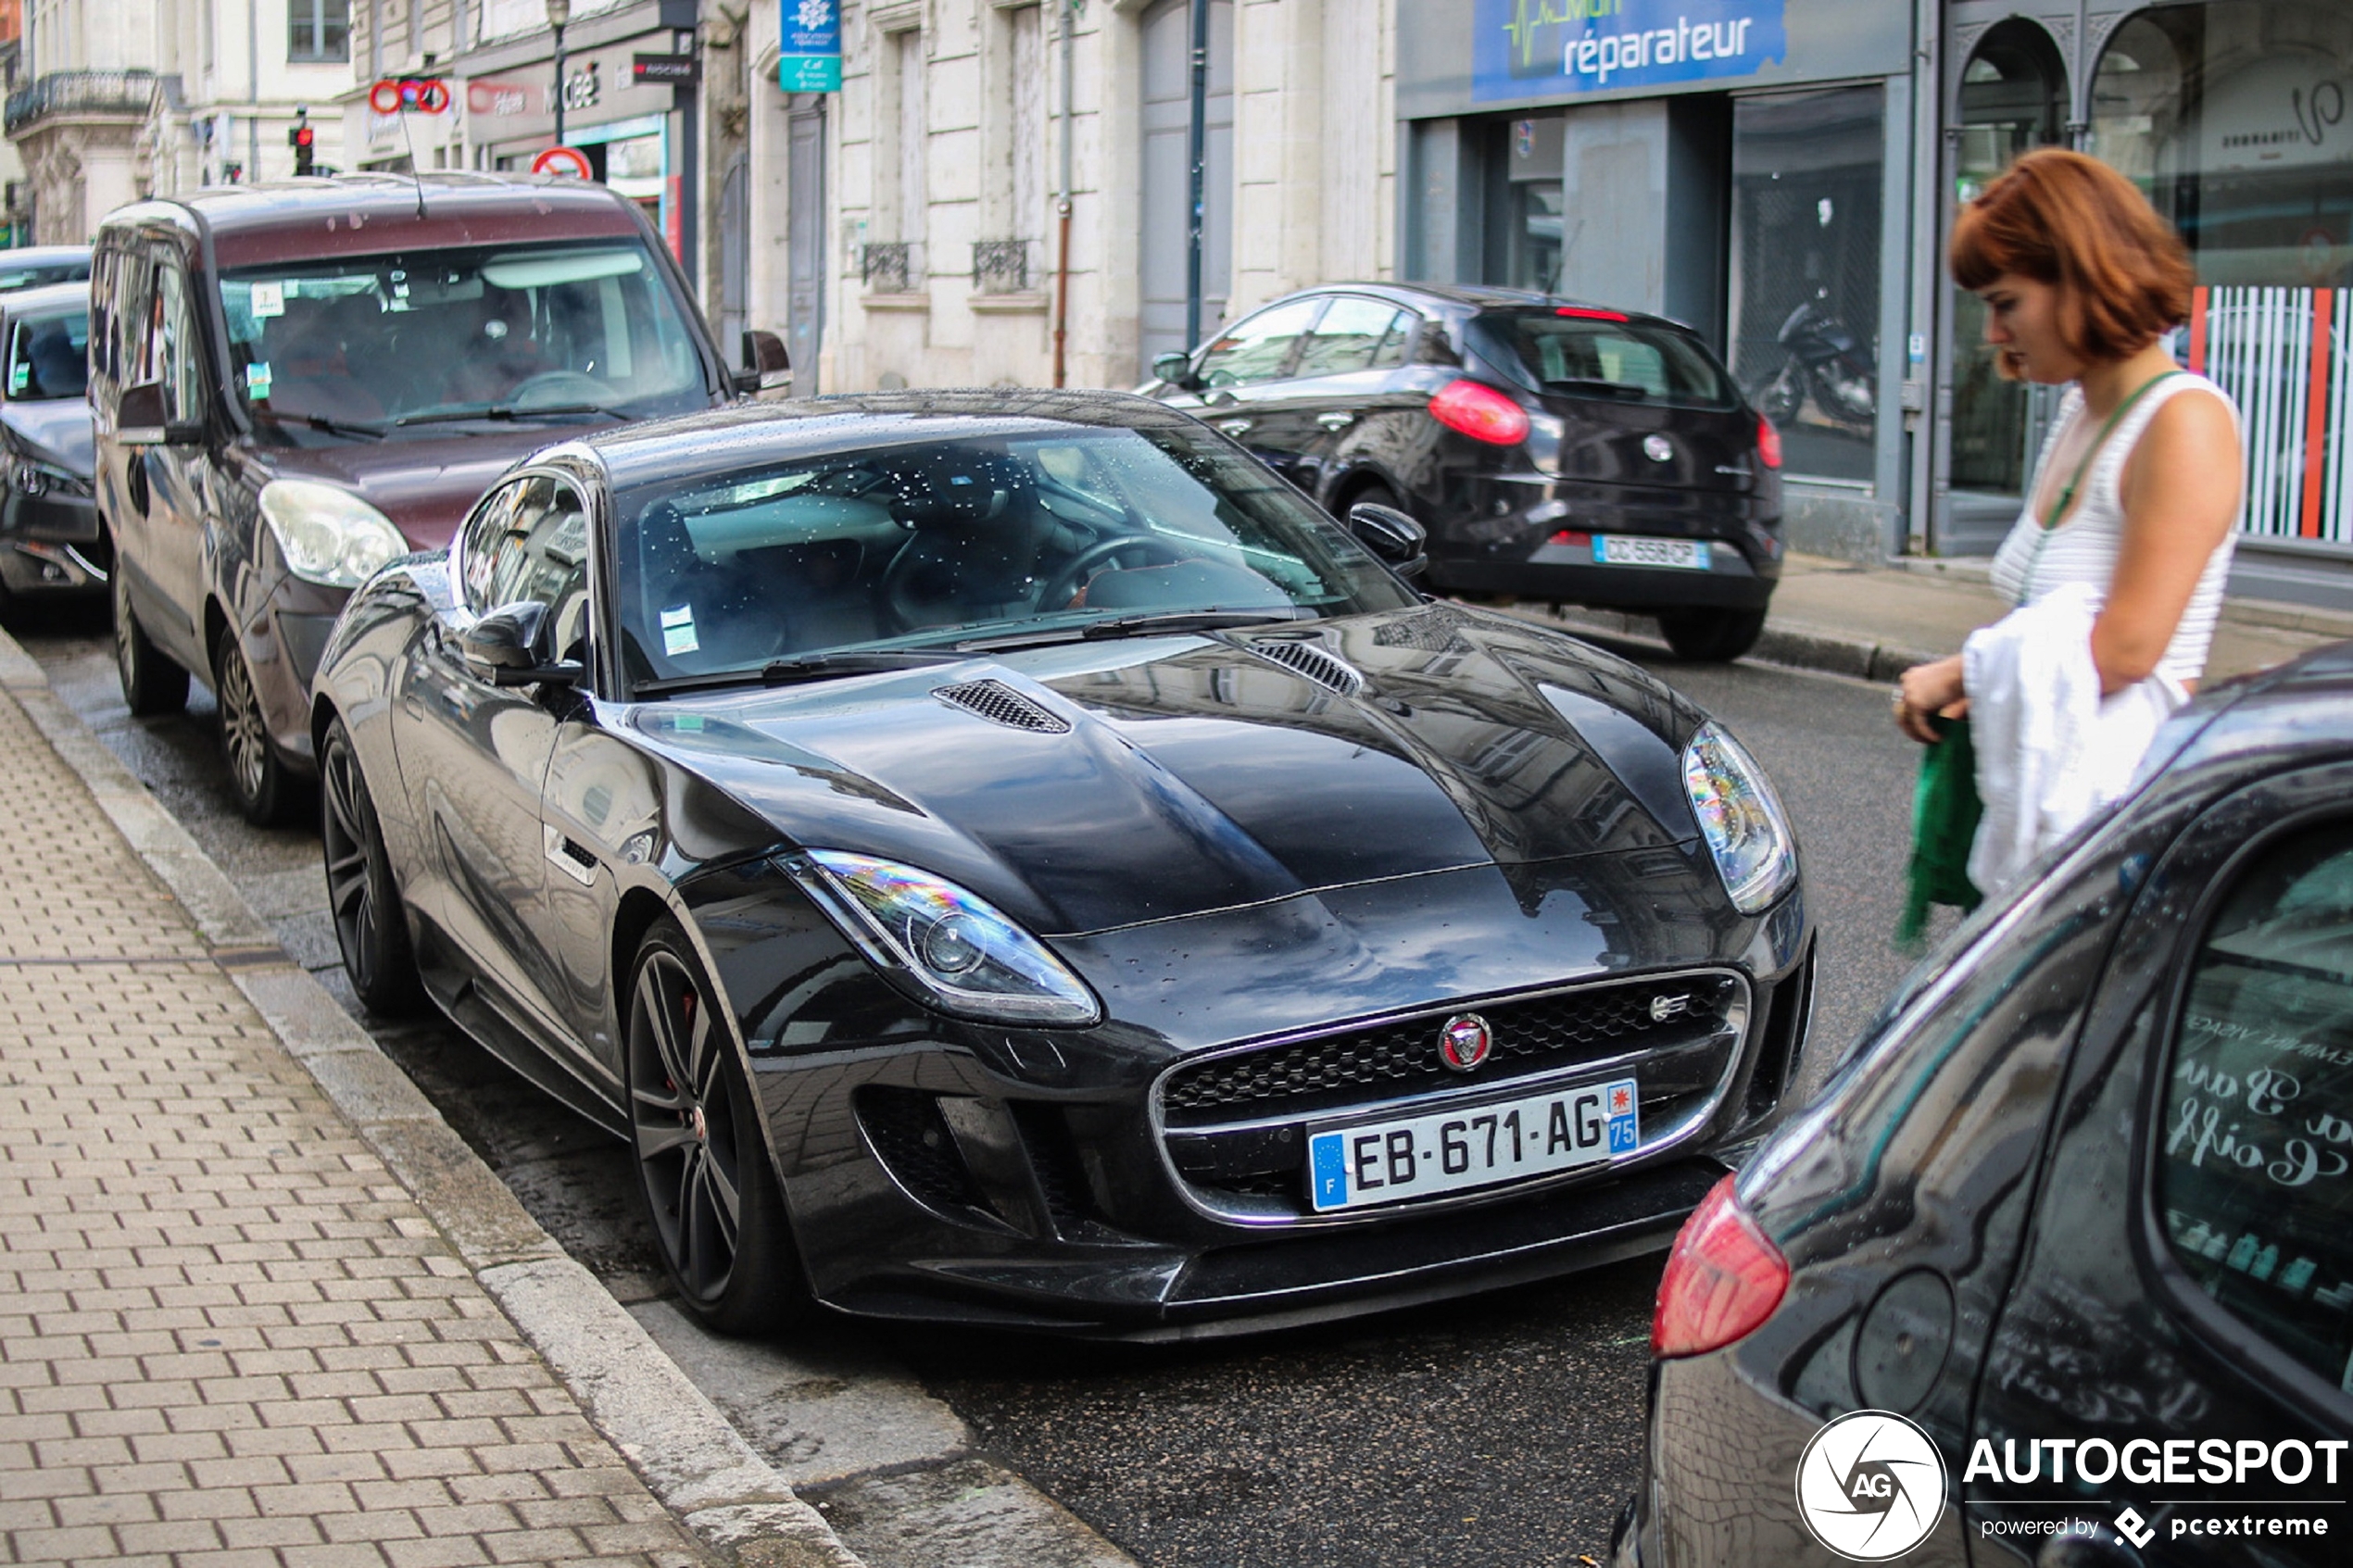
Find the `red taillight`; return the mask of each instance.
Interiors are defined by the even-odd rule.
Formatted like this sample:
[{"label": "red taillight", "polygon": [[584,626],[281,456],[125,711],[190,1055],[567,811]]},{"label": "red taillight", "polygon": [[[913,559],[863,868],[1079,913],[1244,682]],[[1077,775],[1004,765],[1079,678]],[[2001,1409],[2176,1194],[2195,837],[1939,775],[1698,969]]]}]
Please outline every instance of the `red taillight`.
[{"label": "red taillight", "polygon": [[1760,415],[1757,423],[1757,449],[1759,459],[1767,469],[1779,470],[1782,464],[1782,453],[1781,441],[1778,432],[1768,420]]},{"label": "red taillight", "polygon": [[1556,308],[1556,315],[1565,318],[1603,320],[1626,323],[1629,319],[1625,313],[1595,307],[1562,307]]},{"label": "red taillight", "polygon": [[1455,380],[1433,395],[1429,405],[1430,413],[1446,426],[1478,440],[1501,445],[1514,445],[1525,441],[1530,427],[1527,412],[1510,397],[1490,386],[1468,380]]},{"label": "red taillight", "polygon": [[1681,1228],[1666,1265],[1659,1288],[1652,1335],[1653,1355],[1661,1358],[1689,1356],[1719,1348],[1749,1334],[1768,1317],[1782,1298],[1790,1279],[1787,1262],[1738,1203],[1734,1176],[1727,1175],[1712,1189]]}]

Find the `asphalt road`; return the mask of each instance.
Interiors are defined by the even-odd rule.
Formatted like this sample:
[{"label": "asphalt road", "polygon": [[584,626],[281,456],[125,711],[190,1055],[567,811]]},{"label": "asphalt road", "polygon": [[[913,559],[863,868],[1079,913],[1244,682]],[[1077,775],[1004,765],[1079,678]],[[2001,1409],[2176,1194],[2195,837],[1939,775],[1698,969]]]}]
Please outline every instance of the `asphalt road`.
[{"label": "asphalt road", "polygon": [[[1020,1474],[1150,1568],[1389,1568],[1404,1562],[1473,1568],[1541,1568],[1603,1557],[1611,1522],[1632,1484],[1641,1441],[1642,1373],[1656,1259],[1485,1298],[1340,1325],[1212,1345],[1134,1349],[828,1324],[792,1349],[861,1378],[914,1375],[969,1425],[972,1448],[936,1460],[943,1481],[979,1458]],[[1821,940],[1818,997],[1802,1091],[1831,1051],[1852,1038],[1907,966],[1888,942],[1899,910],[1914,754],[1891,728],[1880,687],[1759,666],[1696,667],[1623,646],[1730,725],[1776,778],[1797,825]],[[134,721],[120,701],[104,618],[19,613],[9,629],[46,668],[54,686],[220,863],[293,954],[349,1004],[322,905],[319,848],[311,829],[251,830],[225,804],[210,697],[196,687],[186,715]],[[656,1303],[662,1287],[620,1148],[533,1091],[440,1022],[382,1027],[363,1020],[529,1210],[626,1303]],[[897,1559],[890,1521],[870,1515],[871,1482],[818,1480],[805,1489],[876,1562]],[[715,1346],[708,1387],[733,1414],[725,1348]]]}]

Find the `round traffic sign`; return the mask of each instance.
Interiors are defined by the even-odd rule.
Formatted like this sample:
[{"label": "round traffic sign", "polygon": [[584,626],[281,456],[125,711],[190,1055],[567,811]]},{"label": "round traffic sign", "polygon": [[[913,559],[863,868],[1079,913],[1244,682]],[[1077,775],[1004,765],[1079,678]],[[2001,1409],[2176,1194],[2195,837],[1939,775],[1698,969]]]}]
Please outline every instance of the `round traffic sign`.
[{"label": "round traffic sign", "polygon": [[533,173],[563,175],[586,180],[593,177],[588,157],[578,149],[566,145],[556,145],[543,150],[533,160],[531,168]]}]

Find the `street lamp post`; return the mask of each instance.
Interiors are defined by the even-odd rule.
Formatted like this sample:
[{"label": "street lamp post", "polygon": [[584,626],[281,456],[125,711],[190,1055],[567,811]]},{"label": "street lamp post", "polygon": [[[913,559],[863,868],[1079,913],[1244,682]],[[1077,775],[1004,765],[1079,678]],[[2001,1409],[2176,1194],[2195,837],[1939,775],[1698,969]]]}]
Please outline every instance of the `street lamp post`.
[{"label": "street lamp post", "polygon": [[545,0],[545,11],[553,35],[554,94],[554,140],[557,145],[565,144],[564,119],[566,93],[564,31],[571,14],[571,0]]}]

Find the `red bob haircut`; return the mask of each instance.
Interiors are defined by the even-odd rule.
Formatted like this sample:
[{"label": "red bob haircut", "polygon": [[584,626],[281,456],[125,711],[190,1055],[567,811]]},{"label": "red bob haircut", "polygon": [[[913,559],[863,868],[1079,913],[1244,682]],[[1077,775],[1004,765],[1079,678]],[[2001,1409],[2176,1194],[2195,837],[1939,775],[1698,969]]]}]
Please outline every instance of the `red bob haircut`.
[{"label": "red bob haircut", "polygon": [[2070,352],[2093,362],[2124,359],[2188,318],[2195,273],[2180,237],[2131,182],[2107,164],[2075,151],[2047,147],[2022,155],[1961,210],[1952,235],[1948,257],[1956,282],[1968,290],[1982,289],[2007,273],[2059,287],[2059,332]]}]

